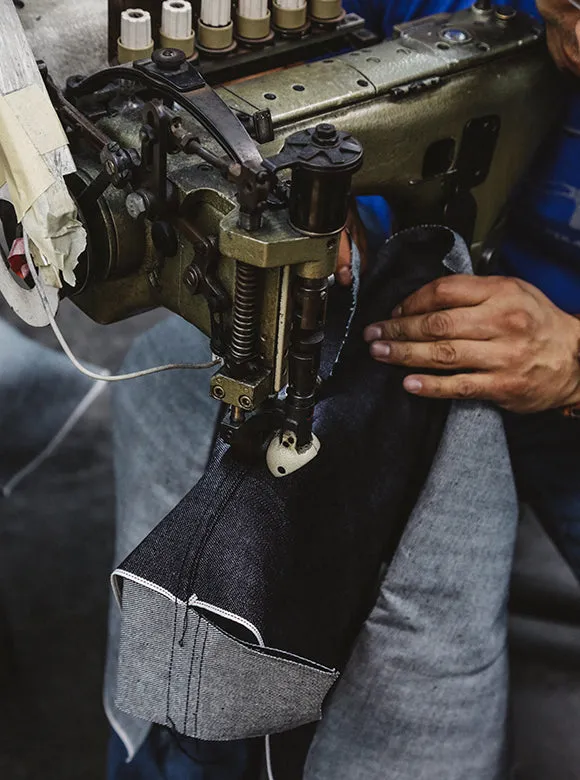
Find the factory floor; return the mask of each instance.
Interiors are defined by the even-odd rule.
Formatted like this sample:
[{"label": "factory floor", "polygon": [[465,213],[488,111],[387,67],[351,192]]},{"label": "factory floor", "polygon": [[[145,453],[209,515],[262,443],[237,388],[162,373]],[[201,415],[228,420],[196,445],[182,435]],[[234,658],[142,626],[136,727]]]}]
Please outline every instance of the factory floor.
[{"label": "factory floor", "polygon": [[[108,729],[101,705],[101,685],[114,525],[114,500],[108,396],[100,397],[55,456],[22,489],[0,502],[0,612],[7,624],[0,626],[3,654],[0,661],[0,780],[103,780]],[[568,570],[533,518],[524,514],[514,585],[514,616],[512,620],[512,662],[513,718],[519,780],[580,780],[580,591]],[[21,16],[37,54],[45,59],[57,79],[68,73],[87,72],[102,62],[105,38],[106,0],[26,0]],[[63,329],[80,358],[115,370],[133,337],[160,315],[147,315],[106,329],[92,323],[70,304],[63,304],[60,316]],[[33,337],[53,346],[51,333],[22,328]],[[10,312],[0,303],[0,315],[14,321]]]}]

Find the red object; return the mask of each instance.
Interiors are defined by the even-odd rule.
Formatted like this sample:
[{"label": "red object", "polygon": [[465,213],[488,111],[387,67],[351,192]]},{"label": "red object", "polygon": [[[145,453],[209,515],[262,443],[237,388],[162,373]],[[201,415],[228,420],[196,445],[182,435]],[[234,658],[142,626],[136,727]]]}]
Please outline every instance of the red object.
[{"label": "red object", "polygon": [[26,279],[30,273],[27,262],[24,245],[24,241],[22,238],[14,239],[8,258],[8,262],[13,272],[22,279]]}]

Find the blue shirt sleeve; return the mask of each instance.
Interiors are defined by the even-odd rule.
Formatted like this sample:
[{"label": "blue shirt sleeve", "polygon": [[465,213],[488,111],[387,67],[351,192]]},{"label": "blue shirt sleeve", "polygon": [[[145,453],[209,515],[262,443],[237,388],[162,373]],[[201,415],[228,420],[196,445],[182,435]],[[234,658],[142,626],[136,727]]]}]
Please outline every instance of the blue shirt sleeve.
[{"label": "blue shirt sleeve", "polygon": [[[391,35],[393,25],[441,12],[454,12],[471,6],[474,0],[344,0],[345,11],[356,13],[365,18],[368,27],[378,34],[383,35]],[[513,0],[510,4],[520,10],[537,15],[535,0]]]}]

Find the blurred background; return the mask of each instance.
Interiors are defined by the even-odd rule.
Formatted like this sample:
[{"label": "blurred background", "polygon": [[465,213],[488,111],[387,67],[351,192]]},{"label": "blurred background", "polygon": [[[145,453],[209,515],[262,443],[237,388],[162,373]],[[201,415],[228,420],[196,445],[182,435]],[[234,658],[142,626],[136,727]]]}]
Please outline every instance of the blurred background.
[{"label": "blurred background", "polygon": [[[12,780],[99,780],[104,777],[108,726],[100,703],[114,526],[114,494],[108,392],[99,397],[53,457],[6,498],[0,498],[0,779]],[[580,780],[580,590],[568,569],[531,514],[524,510],[513,589],[511,631],[514,738],[519,780]],[[36,55],[46,61],[52,74],[62,83],[72,73],[88,73],[106,64],[106,0],[26,0],[19,13]],[[97,326],[67,301],[60,308],[59,323],[78,358],[115,371],[133,338],[165,315],[155,312],[112,327]],[[0,297],[0,316],[45,345],[57,347],[50,331],[29,328],[16,319]]]}]

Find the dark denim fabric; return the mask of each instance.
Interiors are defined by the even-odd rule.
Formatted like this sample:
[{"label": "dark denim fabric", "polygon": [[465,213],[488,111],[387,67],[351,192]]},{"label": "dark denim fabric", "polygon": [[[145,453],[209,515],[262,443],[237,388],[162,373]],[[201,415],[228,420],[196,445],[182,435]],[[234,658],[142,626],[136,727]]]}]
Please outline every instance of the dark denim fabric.
[{"label": "dark denim fabric", "polygon": [[516,483],[520,499],[531,506],[580,581],[580,420],[563,417],[558,410],[531,415],[517,415],[505,413],[504,420]]},{"label": "dark denim fabric", "polygon": [[54,451],[91,403],[104,388],[104,383],[94,381],[79,373],[62,353],[49,349],[25,336],[0,318],[0,358],[1,374],[0,397],[0,495],[7,495]]},{"label": "dark denim fabric", "polygon": [[[366,280],[356,316],[339,361],[326,383],[316,411],[315,430],[324,445],[318,458],[301,471],[281,480],[274,479],[263,465],[239,464],[223,444],[217,446],[206,475],[166,520],[161,523],[120,567],[120,578],[138,579],[148,590],[172,595],[177,616],[173,629],[161,638],[165,651],[152,639],[148,625],[141,651],[151,654],[153,641],[159,678],[165,684],[167,703],[176,701],[171,684],[191,687],[191,679],[183,681],[171,676],[171,664],[183,640],[192,658],[189,669],[199,687],[205,644],[187,636],[199,623],[177,607],[192,597],[238,615],[258,628],[267,648],[275,648],[274,653],[254,647],[269,656],[289,653],[328,667],[343,668],[357,633],[374,600],[381,564],[390,558],[431,466],[447,416],[448,404],[409,396],[402,388],[403,369],[374,363],[362,338],[362,328],[371,321],[383,318],[409,293],[449,270],[468,271],[469,260],[464,246],[448,229],[420,228],[393,238],[381,253],[373,275]],[[272,741],[273,761],[278,755],[277,744],[286,743],[276,777],[297,777],[308,737],[297,732]],[[131,654],[119,674],[125,678],[123,688],[132,698],[117,704],[138,715],[138,697],[150,714],[150,686],[141,690],[127,682],[140,676],[145,662]],[[327,375],[342,338],[349,305],[346,297],[342,303],[342,314],[331,320],[325,369]],[[194,697],[186,697],[186,712],[167,711],[161,703],[155,721],[189,724],[187,706],[194,706]],[[206,663],[203,673],[206,691],[213,675],[221,694],[225,676]],[[235,623],[225,620],[219,626],[244,641]],[[244,715],[256,703],[246,699],[238,704]],[[296,688],[286,695],[298,702],[305,692]],[[190,724],[194,737],[200,729],[196,712]],[[300,748],[288,749],[288,739],[302,741]]]},{"label": "dark denim fabric", "polygon": [[107,764],[107,780],[245,780],[245,770],[248,752],[246,743],[222,743],[218,745],[194,740],[183,740],[165,728],[156,726],[152,728],[148,737],[132,761],[128,763],[126,749],[114,730],[110,737]]}]

